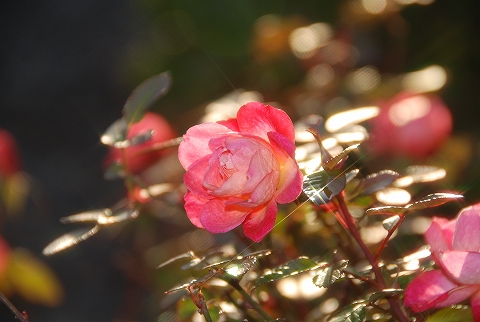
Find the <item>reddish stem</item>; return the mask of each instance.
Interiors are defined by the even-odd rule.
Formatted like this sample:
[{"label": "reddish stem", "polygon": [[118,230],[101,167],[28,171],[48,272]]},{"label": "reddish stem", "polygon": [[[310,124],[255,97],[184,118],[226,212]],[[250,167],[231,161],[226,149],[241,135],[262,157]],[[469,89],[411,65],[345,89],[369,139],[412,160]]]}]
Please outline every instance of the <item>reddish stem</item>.
[{"label": "reddish stem", "polygon": [[[380,290],[387,288],[386,283],[381,272],[379,267],[376,262],[375,259],[361,237],[354,220],[347,207],[344,198],[339,193],[335,198],[338,204],[337,207],[338,211],[342,213],[347,225],[348,230],[352,236],[356,241],[364,253],[366,258],[370,263]],[[396,300],[392,298],[388,298],[388,301],[393,312],[393,313],[400,322],[407,322],[409,321],[402,310],[399,304]]]}]

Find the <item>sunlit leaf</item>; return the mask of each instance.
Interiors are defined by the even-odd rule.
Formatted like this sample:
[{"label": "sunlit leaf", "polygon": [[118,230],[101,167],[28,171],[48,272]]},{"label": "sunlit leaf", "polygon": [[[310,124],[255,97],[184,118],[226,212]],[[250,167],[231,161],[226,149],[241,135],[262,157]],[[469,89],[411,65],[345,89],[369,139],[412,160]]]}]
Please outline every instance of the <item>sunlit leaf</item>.
[{"label": "sunlit leaf", "polygon": [[446,176],[446,170],[435,166],[419,165],[412,165],[414,166],[409,166],[406,170],[407,175],[397,179],[394,183],[394,186],[399,187],[406,187],[414,183],[425,182],[430,182],[442,179]]},{"label": "sunlit leaf", "polygon": [[347,184],[349,182],[357,176],[360,170],[358,169],[354,169],[345,173],[346,181]]},{"label": "sunlit leaf", "polygon": [[399,221],[400,221],[401,217],[397,215],[395,215],[385,219],[382,223],[382,224],[385,230],[389,231],[396,226]]},{"label": "sunlit leaf", "polygon": [[453,307],[450,307],[438,310],[429,316],[426,321],[429,322],[473,322],[474,320],[471,308],[464,306],[457,306]]},{"label": "sunlit leaf", "polygon": [[51,255],[70,247],[77,244],[82,241],[92,236],[99,231],[101,225],[95,225],[92,229],[85,228],[76,230],[72,232],[65,234],[58,238],[53,241],[44,248],[43,253],[45,255]]},{"label": "sunlit leaf", "polygon": [[399,215],[404,213],[408,210],[404,207],[398,206],[383,206],[381,207],[376,207],[367,209],[366,212],[367,215],[388,215],[392,216],[395,215]]},{"label": "sunlit leaf", "polygon": [[339,154],[328,160],[324,163],[323,164],[323,168],[328,171],[334,169],[337,165],[340,162],[350,153],[354,150],[358,148],[359,144],[355,144],[355,145],[350,146],[345,149]]},{"label": "sunlit leaf", "polygon": [[334,169],[330,171],[321,171],[315,172],[304,177],[303,187],[303,191],[314,204],[319,205],[327,203],[344,189],[346,185],[346,179],[344,174],[338,169]]},{"label": "sunlit leaf", "polygon": [[67,223],[88,222],[94,222],[98,223],[101,222],[106,221],[106,217],[110,216],[111,214],[111,210],[107,208],[104,209],[94,210],[72,215],[67,217],[64,217],[60,218],[60,222],[63,223]]},{"label": "sunlit leaf", "polygon": [[120,142],[124,142],[126,140],[127,134],[127,129],[128,125],[126,121],[122,118],[121,118],[112,123],[107,129],[101,137],[101,142],[106,145],[110,146],[114,146]]},{"label": "sunlit leaf", "polygon": [[406,208],[409,213],[412,212],[428,208],[439,206],[451,201],[458,200],[464,197],[461,195],[449,193],[434,193],[428,195],[413,203],[406,206]]},{"label": "sunlit leaf", "polygon": [[343,270],[348,266],[348,260],[343,260],[333,265],[328,265],[327,267],[323,268],[318,271],[318,275],[314,276],[313,282],[316,286],[321,287],[328,288],[332,284],[336,282],[336,281],[344,276]]},{"label": "sunlit leaf", "polygon": [[162,263],[156,267],[158,269],[170,264],[176,261],[187,258],[194,259],[199,259],[194,253],[193,251],[189,251],[174,257]]},{"label": "sunlit leaf", "polygon": [[365,320],[366,312],[366,305],[365,301],[357,301],[333,313],[327,321],[334,322],[361,322]]},{"label": "sunlit leaf", "polygon": [[312,260],[307,257],[302,256],[292,261],[288,262],[284,264],[279,267],[275,268],[261,276],[256,282],[255,286],[258,286],[262,284],[276,281],[286,277],[293,276],[302,272],[311,270],[317,268],[318,264]]},{"label": "sunlit leaf", "polygon": [[123,113],[125,120],[129,125],[136,122],[140,121],[150,106],[154,103],[161,97],[166,94],[170,87],[171,83],[171,78],[169,72],[165,72],[148,79],[141,84],[131,93],[124,106]]},{"label": "sunlit leaf", "polygon": [[367,296],[367,301],[371,302],[375,302],[380,299],[386,298],[403,294],[403,289],[384,289],[384,290],[372,293]]},{"label": "sunlit leaf", "polygon": [[384,170],[377,173],[372,174],[361,180],[354,193],[352,197],[359,195],[367,195],[380,190],[386,187],[396,180],[399,176],[399,174],[393,171],[389,170]]},{"label": "sunlit leaf", "polygon": [[257,258],[269,255],[271,254],[271,250],[259,250],[261,251],[254,252],[247,255],[240,255],[233,259],[220,262],[209,265],[204,268],[209,269],[213,268],[218,269],[228,278],[233,278],[238,279],[248,272],[248,271],[254,267],[257,262]]},{"label": "sunlit leaf", "polygon": [[51,306],[56,306],[62,301],[64,293],[61,284],[49,267],[25,249],[15,249],[12,253],[8,268],[6,274],[12,289],[18,294],[28,301],[34,303]]}]

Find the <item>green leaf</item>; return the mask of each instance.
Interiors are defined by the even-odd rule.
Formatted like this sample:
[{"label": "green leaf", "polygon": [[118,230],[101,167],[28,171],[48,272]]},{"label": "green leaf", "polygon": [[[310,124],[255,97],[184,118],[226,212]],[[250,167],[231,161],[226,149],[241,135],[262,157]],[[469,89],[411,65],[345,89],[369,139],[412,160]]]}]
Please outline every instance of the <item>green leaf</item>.
[{"label": "green leaf", "polygon": [[31,253],[24,249],[17,248],[13,250],[5,275],[8,282],[13,290],[27,301],[43,305],[51,306],[55,306],[61,303],[64,293],[63,289],[59,281],[51,269],[42,261],[38,259]]},{"label": "green leaf", "polygon": [[399,174],[393,171],[389,170],[384,170],[377,173],[372,174],[361,180],[355,191],[353,196],[351,198],[355,196],[362,195],[368,195],[372,193],[380,190],[388,186],[394,182],[399,176]]},{"label": "green leaf", "polygon": [[384,289],[384,290],[372,293],[367,296],[367,301],[370,302],[376,302],[377,300],[398,295],[403,294],[403,289]]},{"label": "green leaf", "polygon": [[338,169],[334,169],[330,171],[321,170],[305,176],[303,183],[303,191],[308,197],[311,201],[317,205],[325,204],[327,203],[344,189],[346,185],[346,178],[342,171]]},{"label": "green leaf", "polygon": [[338,163],[342,161],[349,153],[358,148],[359,144],[355,144],[355,145],[350,146],[343,150],[342,152],[335,156],[330,159],[323,164],[323,168],[328,171],[332,170],[336,167]]},{"label": "green leaf", "polygon": [[409,213],[420,210],[433,207],[439,206],[444,204],[450,201],[457,200],[464,197],[461,195],[449,193],[434,193],[428,195],[413,203],[408,205],[405,207]]},{"label": "green leaf", "polygon": [[397,215],[390,217],[386,219],[382,222],[382,224],[385,230],[389,231],[400,221],[401,217]]},{"label": "green leaf", "polygon": [[291,276],[293,276],[299,273],[312,270],[317,268],[318,264],[312,260],[307,257],[303,256],[291,261],[284,264],[279,267],[273,269],[269,272],[261,276],[256,282],[255,287],[256,287],[262,284],[272,282]]},{"label": "green leaf", "polygon": [[328,320],[328,321],[333,322],[361,322],[365,320],[366,312],[366,305],[365,301],[358,301],[349,305],[338,311],[334,312]]},{"label": "green leaf", "polygon": [[154,103],[161,97],[166,94],[170,87],[171,83],[170,72],[165,72],[148,79],[135,88],[133,92],[131,93],[124,106],[123,111],[124,118],[129,125],[140,121],[148,109]]},{"label": "green leaf", "polygon": [[471,308],[463,306],[457,307],[451,307],[442,309],[437,311],[428,317],[426,321],[429,322],[473,322],[474,320]]},{"label": "green leaf", "polygon": [[343,270],[348,266],[348,260],[343,260],[338,263],[334,265],[330,265],[320,270],[318,275],[313,278],[313,282],[316,286],[321,287],[328,288],[332,284],[336,282],[336,281],[344,276]]}]

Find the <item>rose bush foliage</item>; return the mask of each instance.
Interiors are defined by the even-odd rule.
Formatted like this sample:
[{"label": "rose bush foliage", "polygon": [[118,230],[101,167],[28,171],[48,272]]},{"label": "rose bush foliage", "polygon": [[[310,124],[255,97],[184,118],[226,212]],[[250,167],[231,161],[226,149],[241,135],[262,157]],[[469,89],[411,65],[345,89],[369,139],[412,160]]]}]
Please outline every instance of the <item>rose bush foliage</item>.
[{"label": "rose bush foliage", "polygon": [[302,175],[295,160],[294,128],[292,122],[286,113],[279,109],[257,102],[251,102],[240,108],[235,119],[214,123],[206,123],[194,126],[187,131],[179,148],[179,159],[186,172],[184,179],[187,190],[185,197],[185,207],[188,217],[193,224],[214,233],[221,233],[229,231],[242,224],[246,236],[256,242],[260,241],[273,228],[278,210],[277,205],[294,201],[301,192],[302,182]]},{"label": "rose bush foliage", "polygon": [[457,218],[450,221],[443,218],[434,217],[430,226],[425,233],[426,242],[430,245],[433,258],[440,268],[439,270],[426,271],[415,278],[408,286],[405,291],[405,305],[415,312],[421,312],[431,308],[441,308],[456,304],[470,298],[471,305],[475,321],[480,321],[480,203],[475,205],[462,209]]}]

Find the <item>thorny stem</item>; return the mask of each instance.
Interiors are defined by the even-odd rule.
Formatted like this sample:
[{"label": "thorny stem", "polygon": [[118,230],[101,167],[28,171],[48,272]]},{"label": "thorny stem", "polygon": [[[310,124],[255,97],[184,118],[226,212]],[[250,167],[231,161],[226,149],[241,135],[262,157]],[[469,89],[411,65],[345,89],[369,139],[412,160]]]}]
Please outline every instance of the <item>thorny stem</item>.
[{"label": "thorny stem", "polygon": [[257,302],[242,288],[238,282],[238,281],[230,279],[227,279],[227,282],[242,295],[247,302],[265,319],[268,321],[273,321],[274,319],[267,314],[263,309],[258,302]]},{"label": "thorny stem", "polygon": [[[361,237],[352,216],[349,211],[346,205],[344,198],[339,193],[335,198],[338,203],[338,210],[342,213],[346,223],[349,231],[352,236],[356,241],[364,253],[367,259],[370,263],[376,279],[377,283],[381,290],[387,288],[386,283],[381,272],[379,267],[376,262],[375,259]],[[393,313],[400,322],[408,322],[409,320],[405,315],[401,308],[397,300],[388,297],[388,301],[393,312]]]},{"label": "thorny stem", "polygon": [[17,319],[21,322],[28,322],[28,319],[20,312],[18,310],[0,291],[0,299],[14,314]]}]

